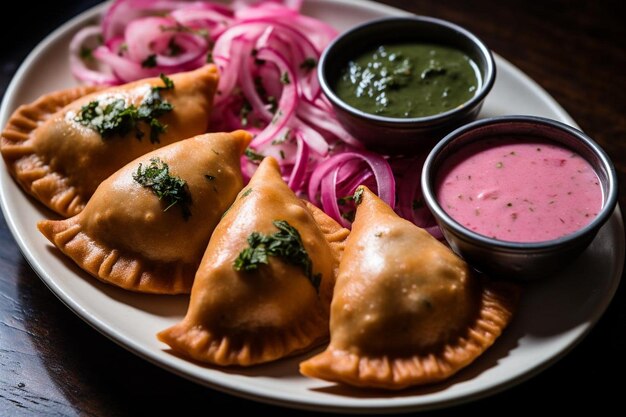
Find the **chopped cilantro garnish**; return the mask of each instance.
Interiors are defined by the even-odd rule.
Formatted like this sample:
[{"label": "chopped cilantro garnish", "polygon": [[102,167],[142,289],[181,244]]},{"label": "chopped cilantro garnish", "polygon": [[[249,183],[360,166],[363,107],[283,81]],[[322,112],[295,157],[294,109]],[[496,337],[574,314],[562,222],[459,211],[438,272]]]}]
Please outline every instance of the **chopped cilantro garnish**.
[{"label": "chopped cilantro garnish", "polygon": [[162,210],[165,212],[173,206],[177,204],[181,207],[183,217],[187,220],[191,214],[189,207],[191,203],[191,197],[186,182],[182,179],[170,174],[168,164],[162,161],[158,158],[152,158],[149,165],[144,168],[141,163],[133,175],[133,179],[142,186],[150,189],[159,199],[165,201],[166,207]]},{"label": "chopped cilantro garnish", "polygon": [[275,113],[278,107],[278,103],[275,96],[267,96],[267,102],[269,106],[268,110],[272,113]]},{"label": "chopped cilantro garnish", "polygon": [[80,50],[79,54],[81,59],[84,60],[89,60],[89,61],[93,60],[93,53],[92,55],[93,50],[94,49],[90,48],[83,46]]},{"label": "chopped cilantro garnish", "polygon": [[141,66],[144,68],[152,68],[156,67],[157,64],[156,57],[157,59],[156,54],[152,54],[145,58],[141,63]]},{"label": "chopped cilantro garnish", "polygon": [[176,42],[174,37],[172,37],[168,43],[168,49],[167,51],[169,56],[175,57],[181,54],[185,50],[177,43]]},{"label": "chopped cilantro garnish", "polygon": [[300,64],[300,68],[307,71],[310,71],[316,67],[317,63],[315,59],[311,57],[307,58]]},{"label": "chopped cilantro garnish", "polygon": [[256,232],[251,233],[247,239],[249,247],[243,249],[233,263],[233,268],[238,271],[252,271],[258,269],[259,265],[269,263],[269,256],[280,257],[286,262],[293,265],[300,266],[303,270],[304,274],[318,292],[321,281],[321,274],[313,274],[313,268],[312,261],[305,248],[299,232],[285,220],[276,220],[272,223],[279,231],[271,235],[266,235]]},{"label": "chopped cilantro garnish", "polygon": [[246,100],[244,99],[240,112],[240,115],[242,127],[246,127],[247,126],[249,122],[249,118],[248,117],[251,111],[252,111],[252,107],[250,103]]},{"label": "chopped cilantro garnish", "polygon": [[362,200],[362,196],[364,191],[364,188],[362,187],[358,187],[355,192],[353,196],[353,198],[355,205],[359,205],[360,204]]},{"label": "chopped cilantro garnish", "polygon": [[284,133],[272,141],[272,145],[279,145],[284,143],[291,138],[291,129],[286,129]]},{"label": "chopped cilantro garnish", "polygon": [[160,75],[165,86],[154,86],[138,107],[131,104],[127,105],[123,99],[116,99],[103,106],[99,101],[92,101],[82,107],[75,118],[75,121],[100,133],[104,140],[116,135],[124,136],[134,130],[136,138],[142,140],[143,134],[138,127],[139,122],[147,123],[150,128],[150,139],[152,143],[158,143],[160,134],[166,132],[167,126],[161,123],[157,118],[173,109],[172,104],[162,98],[160,91],[175,88],[172,80],[164,75]]},{"label": "chopped cilantro garnish", "polygon": [[264,159],[264,155],[262,155],[256,152],[250,148],[247,148],[244,152],[244,154],[249,161],[254,163],[258,163]]}]

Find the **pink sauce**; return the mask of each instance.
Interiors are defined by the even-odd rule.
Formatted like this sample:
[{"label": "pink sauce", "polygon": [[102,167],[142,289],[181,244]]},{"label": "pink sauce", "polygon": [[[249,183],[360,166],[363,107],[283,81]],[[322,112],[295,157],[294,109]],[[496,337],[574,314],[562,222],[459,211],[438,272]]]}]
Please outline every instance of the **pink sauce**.
[{"label": "pink sauce", "polygon": [[603,206],[603,194],[597,174],[586,160],[567,148],[533,139],[511,139],[488,140],[471,144],[451,156],[443,165],[437,180],[437,198],[443,209],[459,223],[479,234],[505,241],[520,242],[538,242],[554,239],[576,231],[591,222]]}]

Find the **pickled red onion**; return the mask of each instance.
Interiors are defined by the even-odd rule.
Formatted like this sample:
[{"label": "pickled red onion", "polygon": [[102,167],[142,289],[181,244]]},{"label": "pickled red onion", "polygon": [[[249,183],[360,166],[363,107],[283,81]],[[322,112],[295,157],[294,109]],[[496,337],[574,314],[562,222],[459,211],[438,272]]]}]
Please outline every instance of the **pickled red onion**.
[{"label": "pickled red onion", "polygon": [[[221,72],[212,123],[213,130],[246,129],[255,134],[248,157],[242,157],[242,172],[248,180],[254,172],[260,157],[271,155],[279,161],[283,177],[294,191],[323,208],[325,212],[348,228],[354,205],[350,198],[359,185],[366,184],[402,216],[440,238],[441,234],[428,210],[420,204],[421,195],[419,176],[423,158],[389,158],[361,149],[362,145],[346,131],[337,120],[328,100],[322,95],[315,68],[323,50],[338,33],[327,24],[299,13],[303,0],[273,0],[256,3],[248,0],[237,0],[229,7],[204,1],[148,0],[115,0],[104,16],[101,26],[89,26],[77,32],[70,46],[70,65],[74,77],[86,83],[115,85],[143,78],[195,69],[212,60]],[[85,62],[84,51],[89,51],[94,62]]]},{"label": "pickled red onion", "polygon": [[99,85],[110,85],[115,83],[116,79],[115,75],[99,70],[89,68],[87,64],[89,57],[83,57],[84,51],[92,51],[86,46],[90,42],[97,43],[97,38],[100,36],[101,30],[98,26],[87,26],[76,33],[70,44],[69,50],[70,67],[73,75],[78,79],[90,84]]},{"label": "pickled red onion", "polygon": [[[312,202],[320,205],[326,213],[340,222],[346,227],[350,225],[345,213],[340,210],[338,202],[346,199],[352,196],[359,185],[364,184],[368,185],[378,194],[380,198],[393,208],[395,204],[395,180],[389,163],[381,156],[371,152],[359,150],[354,150],[337,154],[332,156],[316,167],[309,181],[308,190],[308,195]],[[372,176],[375,181],[373,186],[368,183]],[[362,161],[366,164],[358,163]]]}]

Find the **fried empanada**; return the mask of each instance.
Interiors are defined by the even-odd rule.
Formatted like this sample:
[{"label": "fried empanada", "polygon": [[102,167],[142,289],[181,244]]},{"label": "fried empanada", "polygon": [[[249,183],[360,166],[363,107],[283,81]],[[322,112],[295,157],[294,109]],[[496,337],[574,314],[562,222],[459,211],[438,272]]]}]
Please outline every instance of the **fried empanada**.
[{"label": "fried empanada", "polygon": [[82,212],[71,218],[63,220],[43,220],[38,225],[40,231],[54,244],[82,268],[100,280],[134,291],[166,294],[189,293],[195,273],[214,229],[243,186],[239,160],[252,136],[243,130],[230,133],[205,134],[172,144],[147,154],[126,165],[100,185]]},{"label": "fried empanada", "polygon": [[214,232],[194,281],[189,309],[182,322],[159,333],[157,337],[177,352],[187,357],[210,364],[247,366],[276,360],[311,348],[327,339],[329,311],[338,260],[338,248],[349,232],[317,209],[314,216],[304,202],[296,197],[283,180],[277,162],[268,156],[263,161],[247,186],[239,195]]},{"label": "fried empanada", "polygon": [[365,187],[360,187],[355,196],[357,207],[355,219],[340,266],[331,309],[330,328],[331,340],[327,350],[300,364],[300,370],[304,375],[356,386],[394,390],[443,380],[469,364],[491,345],[510,321],[517,296],[516,287],[479,280],[465,262],[424,230],[397,216],[391,208]]},{"label": "fried empanada", "polygon": [[211,64],[194,71],[172,75],[173,87],[166,82],[167,78],[151,78],[112,88],[79,87],[45,95],[31,104],[19,107],[10,118],[0,140],[0,151],[11,174],[22,188],[46,206],[67,218],[80,212],[101,182],[127,163],[146,153],[168,144],[206,132],[218,79],[217,68]]}]

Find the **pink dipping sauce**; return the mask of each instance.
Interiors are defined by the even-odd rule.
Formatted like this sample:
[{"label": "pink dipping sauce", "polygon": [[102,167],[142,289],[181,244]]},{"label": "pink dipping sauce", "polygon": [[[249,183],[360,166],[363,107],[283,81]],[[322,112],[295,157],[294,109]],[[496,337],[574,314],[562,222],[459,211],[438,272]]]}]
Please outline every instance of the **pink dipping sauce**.
[{"label": "pink dipping sauce", "polygon": [[603,207],[603,194],[597,174],[588,162],[570,149],[534,139],[511,138],[480,141],[468,145],[448,158],[442,165],[436,184],[437,198],[442,208],[458,222],[476,233],[504,241],[519,242],[537,242],[555,239],[576,231],[591,222]]}]

